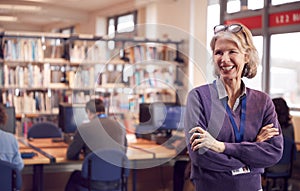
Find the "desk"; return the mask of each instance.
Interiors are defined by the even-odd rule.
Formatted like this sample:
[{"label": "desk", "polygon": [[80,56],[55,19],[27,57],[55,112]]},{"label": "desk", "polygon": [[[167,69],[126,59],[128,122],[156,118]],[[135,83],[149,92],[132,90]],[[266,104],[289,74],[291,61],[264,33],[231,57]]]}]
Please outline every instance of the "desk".
[{"label": "desk", "polygon": [[[25,165],[33,165],[34,171],[34,175],[33,181],[34,191],[43,191],[43,165],[48,164],[59,164],[82,163],[82,161],[71,161],[66,159],[67,144],[63,142],[53,142],[52,139],[44,139],[36,139],[30,140],[19,139],[20,144],[19,146],[21,152],[29,151],[33,151],[39,154],[31,159],[23,159]],[[127,152],[127,156],[130,162],[130,166],[132,169],[133,177],[133,181],[132,185],[133,191],[135,191],[136,179],[136,175],[135,170],[158,166],[174,158],[177,154],[176,149],[169,149],[155,143],[156,142],[141,139],[137,139],[137,141],[129,144]],[[47,153],[47,155],[43,155],[42,153]]]},{"label": "desk", "polygon": [[49,138],[37,138],[39,139],[34,139],[26,140],[27,143],[33,146],[41,148],[67,148],[68,146],[69,145],[62,141],[56,142],[54,142],[53,139]]},{"label": "desk", "polygon": [[19,149],[21,153],[24,152],[34,152],[37,154],[33,158],[23,159],[24,165],[32,165],[33,167],[33,185],[34,191],[39,191],[43,189],[42,187],[43,183],[43,177],[40,175],[43,175],[43,166],[44,164],[48,164],[50,163],[50,159],[44,155],[38,152],[27,144],[26,141],[19,139],[20,144],[19,145]]}]

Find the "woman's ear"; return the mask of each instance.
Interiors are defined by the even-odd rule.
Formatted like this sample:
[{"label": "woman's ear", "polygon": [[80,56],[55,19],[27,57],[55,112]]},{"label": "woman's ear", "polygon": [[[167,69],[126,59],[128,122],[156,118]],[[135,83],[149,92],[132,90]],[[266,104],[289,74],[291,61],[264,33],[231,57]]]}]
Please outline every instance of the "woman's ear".
[{"label": "woman's ear", "polygon": [[246,53],[244,59],[245,63],[247,64],[249,62],[250,58],[248,53]]},{"label": "woman's ear", "polygon": [[251,50],[247,49],[245,54],[244,55],[244,59],[245,63],[248,63],[250,59],[250,56],[249,51]]},{"label": "woman's ear", "polygon": [[249,72],[249,67],[247,62],[244,66],[242,74],[242,77],[247,76],[248,76]]}]

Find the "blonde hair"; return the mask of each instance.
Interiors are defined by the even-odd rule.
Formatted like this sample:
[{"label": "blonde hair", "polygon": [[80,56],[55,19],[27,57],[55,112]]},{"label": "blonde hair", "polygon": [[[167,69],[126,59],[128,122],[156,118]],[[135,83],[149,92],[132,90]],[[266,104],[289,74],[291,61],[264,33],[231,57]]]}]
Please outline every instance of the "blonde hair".
[{"label": "blonde hair", "polygon": [[[226,30],[225,31],[221,31],[215,34],[212,39],[210,43],[211,50],[214,51],[216,42],[219,39],[225,39],[234,42],[242,53],[247,54],[249,57],[249,62],[245,64],[244,70],[242,76],[243,77],[251,78],[255,77],[257,73],[257,69],[259,62],[259,58],[257,50],[255,46],[254,45],[251,31],[245,26],[241,24],[242,28],[239,32],[230,32]],[[219,76],[219,74],[216,69],[215,71],[215,75]]]}]

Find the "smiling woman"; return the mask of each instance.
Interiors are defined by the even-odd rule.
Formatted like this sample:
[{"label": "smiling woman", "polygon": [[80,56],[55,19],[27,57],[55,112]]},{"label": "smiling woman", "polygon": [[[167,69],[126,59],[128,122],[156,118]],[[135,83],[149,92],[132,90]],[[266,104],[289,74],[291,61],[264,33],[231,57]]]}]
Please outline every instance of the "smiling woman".
[{"label": "smiling woman", "polygon": [[[213,58],[215,74],[217,78],[213,83],[197,87],[191,90],[188,95],[184,122],[187,146],[192,164],[191,178],[197,190],[208,190],[212,191],[225,190],[237,191],[241,190],[248,191],[262,191],[261,174],[264,168],[276,163],[280,159],[282,154],[283,140],[281,133],[280,126],[277,120],[275,109],[271,99],[267,94],[246,87],[242,79],[243,77],[252,78],[256,75],[259,61],[257,51],[253,43],[252,35],[248,28],[240,24],[233,24],[231,25],[219,25],[214,28],[214,35],[211,41],[211,49],[213,53]],[[245,184],[250,185],[245,188]],[[261,156],[258,160],[257,156]]]}]

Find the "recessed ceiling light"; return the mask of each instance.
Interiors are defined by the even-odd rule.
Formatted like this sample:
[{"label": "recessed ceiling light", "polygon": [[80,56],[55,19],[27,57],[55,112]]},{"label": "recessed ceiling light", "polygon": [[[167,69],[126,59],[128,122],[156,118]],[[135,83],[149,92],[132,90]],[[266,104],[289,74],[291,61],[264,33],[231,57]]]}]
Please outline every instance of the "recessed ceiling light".
[{"label": "recessed ceiling light", "polygon": [[45,3],[49,2],[49,0],[24,0],[22,1],[32,2]]},{"label": "recessed ceiling light", "polygon": [[0,16],[0,21],[14,22],[18,20],[17,17],[11,16]]},{"label": "recessed ceiling light", "polygon": [[8,10],[19,11],[27,11],[25,12],[40,11],[41,9],[42,8],[38,6],[24,5],[15,5],[5,4],[1,4],[0,7],[0,9]]}]

